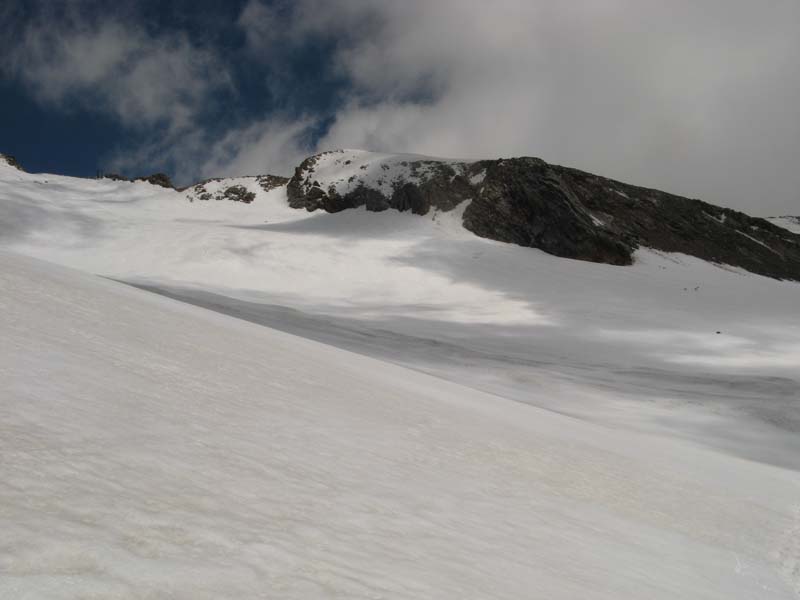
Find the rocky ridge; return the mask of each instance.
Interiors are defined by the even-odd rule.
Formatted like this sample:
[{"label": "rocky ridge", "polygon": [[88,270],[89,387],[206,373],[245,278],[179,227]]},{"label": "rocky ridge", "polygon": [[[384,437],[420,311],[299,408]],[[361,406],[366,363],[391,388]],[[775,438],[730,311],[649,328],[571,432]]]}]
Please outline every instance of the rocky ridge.
[{"label": "rocky ridge", "polygon": [[[180,192],[191,201],[230,201],[251,204],[260,190],[269,191],[285,185],[289,204],[292,208],[333,213],[358,207],[377,212],[391,209],[425,215],[432,210],[449,211],[467,202],[463,215],[463,227],[481,237],[542,250],[555,256],[616,265],[631,265],[637,248],[645,247],[664,252],[685,254],[721,265],[738,268],[777,279],[800,281],[800,216],[785,216],[762,219],[734,210],[648,188],[639,187],[529,157],[473,161],[451,160],[412,155],[381,154],[354,150],[337,150],[310,156],[299,165],[291,178],[270,175],[209,179],[185,188],[175,188],[167,175],[160,173],[132,180],[116,174],[104,175],[107,179],[145,182]],[[0,159],[17,169],[24,170],[12,156],[0,154]]]},{"label": "rocky ridge", "polygon": [[774,278],[800,281],[800,235],[770,221],[701,201],[624,183],[528,157],[473,161],[453,161],[406,155],[384,155],[358,151],[340,150],[311,156],[298,166],[286,189],[291,207],[332,212],[363,206],[372,211],[395,210],[426,214],[433,209],[448,211],[466,200],[470,201],[463,214],[464,227],[482,237],[540,249],[556,256],[619,265],[632,264],[634,251],[640,247],[694,256],[717,264],[735,267]]},{"label": "rocky ridge", "polygon": [[24,171],[24,170],[15,157],[10,155],[0,153],[0,159],[10,166],[16,168],[17,170]]}]

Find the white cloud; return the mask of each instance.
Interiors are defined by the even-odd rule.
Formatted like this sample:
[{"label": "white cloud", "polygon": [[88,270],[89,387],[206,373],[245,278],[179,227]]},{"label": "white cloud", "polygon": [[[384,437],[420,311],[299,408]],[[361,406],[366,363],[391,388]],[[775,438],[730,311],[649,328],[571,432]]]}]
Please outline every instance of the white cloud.
[{"label": "white cloud", "polygon": [[[249,61],[246,77],[261,77],[272,84],[263,112],[243,123],[241,111],[230,119],[230,132],[219,134],[222,123],[204,120],[220,91],[236,92],[229,65],[212,49],[197,47],[181,32],[148,30],[138,19],[103,15],[93,19],[67,9],[59,20],[50,16],[28,25],[0,59],[0,64],[24,81],[40,101],[67,108],[78,104],[103,111],[150,135],[147,143],[116,158],[115,165],[175,166],[179,180],[202,175],[290,171],[294,161],[315,150],[346,147],[460,157],[535,156],[634,183],[695,197],[763,215],[800,212],[800,119],[796,118],[800,99],[800,4],[795,0],[773,0],[768,6],[746,0],[673,0],[577,0],[571,3],[542,0],[385,0],[301,0],[274,2],[250,0],[237,19],[248,49],[235,58]],[[308,106],[325,106],[325,101],[304,103],[303,73],[293,72],[290,57],[326,46],[330,47],[323,76],[345,81],[345,89],[335,89],[333,114],[308,114]],[[332,123],[323,138],[311,143],[322,123]],[[281,115],[269,114],[267,103],[277,99]]]},{"label": "white cloud", "polygon": [[315,121],[310,118],[289,119],[276,116],[228,131],[217,138],[202,129],[189,130],[178,136],[164,139],[156,138],[135,148],[127,148],[111,158],[108,165],[109,172],[138,173],[163,170],[167,164],[176,185],[188,185],[201,179],[217,177],[269,174],[291,176],[296,166],[314,150],[309,132]]},{"label": "white cloud", "polygon": [[88,20],[77,11],[68,11],[58,19],[46,13],[41,19],[29,24],[4,58],[5,67],[25,83],[40,102],[68,109],[77,105],[110,113],[125,125],[139,127],[162,126],[167,134],[183,130],[193,124],[213,92],[232,85],[226,69],[212,52],[193,46],[182,33],[151,35],[135,20],[126,22],[112,18]]},{"label": "white cloud", "polygon": [[[800,152],[800,72],[796,58],[800,51],[800,4],[791,0],[776,0],[767,6],[742,0],[675,1],[607,0],[553,3],[542,0],[455,0],[384,2],[361,0],[298,0],[288,18],[276,25],[277,11],[269,10],[270,35],[259,37],[266,56],[270,45],[297,45],[320,36],[335,40],[331,63],[352,86],[320,148],[351,147],[452,156],[486,156],[532,155],[605,175],[763,214],[800,211],[800,171],[795,164]],[[252,34],[258,30],[258,1],[252,0],[243,26]]]},{"label": "white cloud", "polygon": [[254,123],[246,127],[228,132],[223,138],[214,142],[201,168],[204,177],[266,174],[292,175],[295,167],[310,153],[309,129],[313,124],[313,120],[309,118],[292,119],[272,118]]}]

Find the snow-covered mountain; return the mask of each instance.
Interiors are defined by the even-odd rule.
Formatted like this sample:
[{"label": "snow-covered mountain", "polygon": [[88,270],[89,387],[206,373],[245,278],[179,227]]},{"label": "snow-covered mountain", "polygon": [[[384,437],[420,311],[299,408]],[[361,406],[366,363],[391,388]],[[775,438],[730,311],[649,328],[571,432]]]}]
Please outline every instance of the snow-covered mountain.
[{"label": "snow-covered mountain", "polygon": [[[466,217],[477,185],[500,186],[495,163],[482,172],[467,162],[348,151],[306,161],[290,181],[265,176],[208,181],[180,191],[143,181],[95,180],[27,173],[0,160],[0,371],[3,381],[0,428],[0,597],[254,597],[519,598],[793,598],[800,590],[800,285],[621,238],[632,249],[629,267],[575,260],[474,234]],[[706,221],[731,228],[745,256],[769,234],[791,243],[790,220],[748,230],[712,211]],[[611,216],[577,198],[571,206],[616,242]]]},{"label": "snow-covered mountain", "polygon": [[464,203],[463,227],[482,237],[540,249],[557,256],[621,265],[631,264],[636,248],[644,247],[667,252],[678,252],[776,278],[800,281],[800,236],[763,219],[751,217],[740,212],[646,188],[637,187],[532,158],[520,158],[474,161],[455,161],[403,155],[384,155],[352,150],[336,150],[307,158],[297,169],[287,188],[291,206],[333,212],[363,205],[374,212],[393,208],[425,215],[432,209],[448,211]]}]

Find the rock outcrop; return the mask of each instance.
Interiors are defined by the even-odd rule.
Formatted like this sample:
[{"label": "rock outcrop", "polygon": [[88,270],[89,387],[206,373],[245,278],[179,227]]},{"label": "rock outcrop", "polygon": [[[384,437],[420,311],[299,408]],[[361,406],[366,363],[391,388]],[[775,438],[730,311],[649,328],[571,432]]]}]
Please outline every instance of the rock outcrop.
[{"label": "rock outcrop", "polygon": [[[447,211],[463,206],[463,227],[484,238],[540,249],[556,256],[615,265],[631,265],[636,250],[641,247],[672,253],[680,253],[778,279],[800,281],[800,216],[758,218],[730,209],[652,189],[635,186],[529,157],[472,161],[447,160],[413,155],[380,154],[354,150],[338,150],[314,155],[302,161],[291,178],[268,175],[230,179],[210,179],[179,190],[191,201],[227,200],[250,205],[260,192],[284,186],[291,207],[310,211],[323,210],[332,213],[360,206],[375,212],[390,209],[424,215],[432,210]],[[175,189],[169,177],[162,172],[134,179],[169,189]],[[12,156],[0,154],[0,160],[22,171],[22,167]],[[105,179],[131,181],[122,175],[106,174]]]},{"label": "rock outcrop", "polygon": [[214,200],[219,201],[226,200],[238,202],[242,202],[248,204],[253,202],[256,196],[254,192],[248,191],[248,189],[242,185],[232,185],[223,187],[215,191],[209,191],[206,187],[206,183],[198,184],[191,188],[191,192],[188,196],[191,202],[195,200],[206,201]]},{"label": "rock outcrop", "polygon": [[426,215],[432,209],[448,211],[465,201],[470,201],[463,214],[463,226],[479,236],[543,250],[556,256],[619,265],[632,264],[634,251],[640,247],[694,256],[714,263],[728,265],[770,277],[800,281],[800,235],[767,220],[695,200],[623,183],[529,157],[469,162],[396,155],[380,155],[356,151],[333,151],[310,157],[299,166],[287,186],[289,204],[296,208],[334,212],[361,206],[373,211],[392,209]]},{"label": "rock outcrop", "polygon": [[25,171],[15,157],[10,155],[0,153],[0,161],[4,161],[4,162],[20,171]]},{"label": "rock outcrop", "polygon": [[182,188],[177,191],[186,192],[187,198],[191,201],[208,201],[212,200],[219,201],[225,200],[250,204],[256,199],[257,192],[261,190],[268,192],[287,183],[289,178],[270,175],[261,175],[256,177],[249,176],[230,179],[218,178],[208,179],[187,188]]},{"label": "rock outcrop", "polygon": [[289,182],[289,178],[280,176],[271,175],[262,175],[256,176],[256,180],[260,186],[264,191],[268,192],[274,189],[285,185]]},{"label": "rock outcrop", "polygon": [[102,175],[102,178],[107,179],[114,181],[124,181],[128,182],[132,180],[131,179],[122,175],[115,173],[106,173]]},{"label": "rock outcrop", "polygon": [[137,181],[143,181],[147,182],[151,184],[170,189],[175,189],[168,175],[161,173],[156,173],[146,176],[142,176],[135,179]]}]

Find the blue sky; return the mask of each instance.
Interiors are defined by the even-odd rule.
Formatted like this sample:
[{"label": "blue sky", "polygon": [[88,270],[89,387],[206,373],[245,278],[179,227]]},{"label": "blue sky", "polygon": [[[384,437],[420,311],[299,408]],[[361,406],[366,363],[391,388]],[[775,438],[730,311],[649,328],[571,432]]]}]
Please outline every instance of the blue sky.
[{"label": "blue sky", "polygon": [[468,158],[531,155],[645,186],[655,187],[763,215],[800,212],[800,117],[800,2],[776,0],[766,5],[745,0],[677,0],[668,3],[645,0],[579,0],[559,4],[543,0],[332,0],[128,1],[111,4],[89,0],[5,0],[0,9],[0,151],[15,155],[27,169],[87,176],[101,170],[134,175],[164,170],[182,184],[204,177],[272,172],[287,175],[306,154],[341,147]]},{"label": "blue sky", "polygon": [[[93,2],[50,3],[21,2],[5,15],[3,31],[13,31],[14,43],[26,39],[25,32],[46,41],[47,51],[67,53],[70,45],[82,37],[95,43],[86,52],[110,52],[106,43],[96,35],[109,23],[121,23],[138,45],[146,46],[156,41],[183,38],[187,52],[209,53],[215,60],[209,71],[193,75],[191,85],[195,76],[224,79],[224,84],[209,90],[200,85],[201,105],[192,107],[191,134],[200,131],[211,140],[276,113],[289,120],[312,112],[320,121],[309,131],[308,148],[312,148],[335,106],[340,81],[325,62],[330,41],[304,43],[297,50],[280,55],[282,72],[291,73],[291,85],[276,89],[278,79],[285,76],[251,53],[246,32],[239,21],[248,1],[178,0],[171,2],[149,1],[123,3],[123,14],[107,19],[108,3]],[[146,153],[130,165],[119,159],[127,152],[145,147],[164,130],[174,126],[167,108],[150,118],[142,115],[123,116],[110,105],[104,87],[111,85],[103,78],[73,87],[62,83],[64,89],[52,98],[27,81],[23,71],[32,68],[38,77],[48,67],[35,60],[33,67],[5,68],[0,79],[0,126],[2,150],[17,157],[29,170],[89,176],[118,167],[137,173],[143,169],[176,170],[175,157],[160,152],[151,160]],[[115,68],[121,72],[132,65],[123,59]],[[166,69],[163,74],[153,73],[154,78],[170,76]],[[146,79],[142,85],[159,85]],[[73,60],[79,64],[83,59],[77,55]],[[115,97],[110,103],[123,101]]]}]

